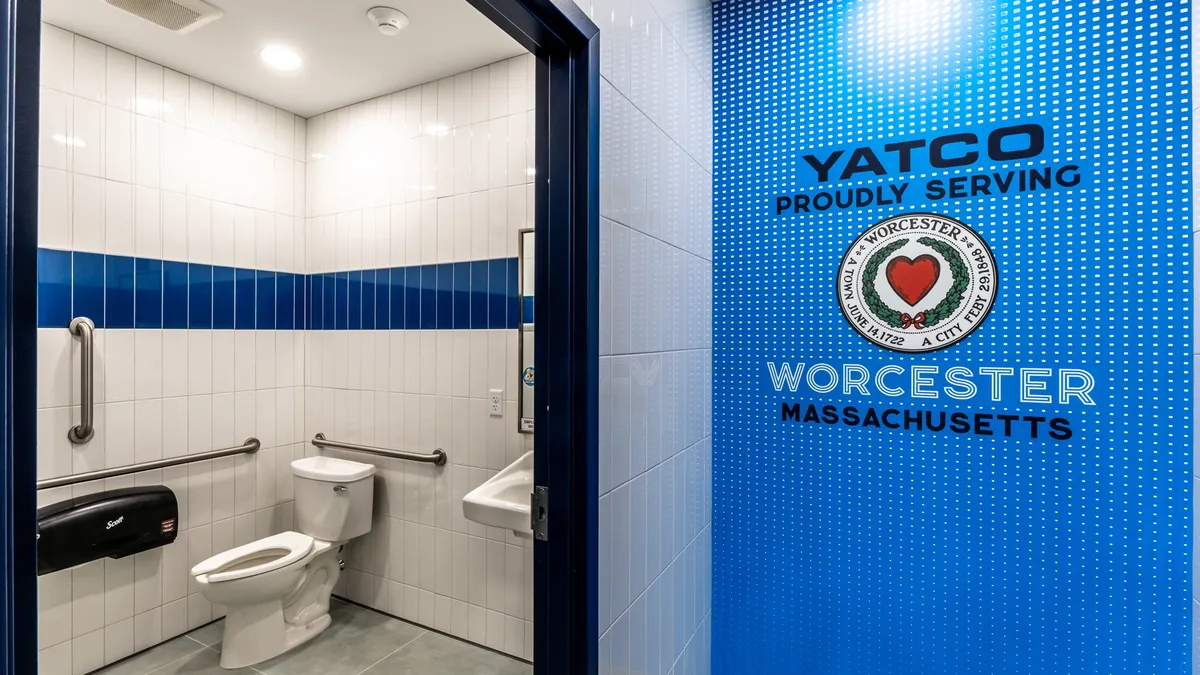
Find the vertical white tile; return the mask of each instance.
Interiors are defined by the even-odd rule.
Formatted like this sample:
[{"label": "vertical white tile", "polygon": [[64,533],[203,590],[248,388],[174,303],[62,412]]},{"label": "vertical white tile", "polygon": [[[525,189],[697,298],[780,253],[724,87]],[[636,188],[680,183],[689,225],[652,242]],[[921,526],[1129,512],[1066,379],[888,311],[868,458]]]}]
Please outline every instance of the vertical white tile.
[{"label": "vertical white tile", "polygon": [[212,392],[217,393],[230,393],[236,390],[235,331],[225,330],[218,330],[212,332]]},{"label": "vertical white tile", "polygon": [[161,214],[160,218],[162,235],[162,254],[165,259],[180,261],[188,261],[187,198],[182,194],[169,192],[161,192]]},{"label": "vertical white tile", "polygon": [[189,168],[191,163],[188,154],[187,132],[183,127],[164,122],[160,124],[160,185],[162,190],[179,193],[186,193]]},{"label": "vertical white tile", "polygon": [[69,174],[64,171],[42,168],[39,171],[38,196],[38,244],[42,247],[68,250],[72,248],[73,234],[72,222],[73,204]]},{"label": "vertical white tile", "polygon": [[275,219],[273,214],[267,211],[256,211],[255,216],[255,226],[254,230],[256,258],[256,268],[271,270],[276,268],[275,261],[276,250],[275,241]]},{"label": "vertical white tile", "polygon": [[213,364],[212,331],[191,330],[187,332],[188,340],[188,395],[212,394]]},{"label": "vertical white tile", "polygon": [[188,427],[188,399],[184,397],[162,399],[162,422],[163,434],[161,444],[162,453],[163,457],[173,457],[186,455],[188,450],[186,431]]},{"label": "vertical white tile", "polygon": [[73,93],[74,71],[74,36],[69,32],[48,24],[42,24],[41,40],[40,77],[41,84],[68,94]]},{"label": "vertical white tile", "polygon": [[92,632],[75,638],[72,642],[72,675],[84,675],[98,669],[104,665],[104,651],[105,647],[104,636],[105,632],[102,627]]},{"label": "vertical white tile", "polygon": [[518,113],[507,117],[507,185],[521,185],[528,181],[527,169],[532,167],[528,162],[527,143],[531,143],[533,139],[526,139],[526,114]]},{"label": "vertical white tile", "polygon": [[135,90],[135,58],[129,54],[106,46],[106,76],[105,80],[106,90],[105,103],[109,106],[125,111],[130,111],[134,110]]},{"label": "vertical white tile", "polygon": [[103,560],[98,560],[76,567],[72,572],[72,631],[74,638],[104,628],[104,593],[105,585]]},{"label": "vertical white tile", "polygon": [[134,445],[135,461],[140,463],[162,459],[162,447],[164,430],[163,423],[163,400],[155,400],[137,401],[134,406]]},{"label": "vertical white tile", "polygon": [[[103,140],[104,158],[103,176],[109,179],[126,183],[133,180],[134,149],[133,144],[133,117],[130,112],[112,107],[104,109],[103,119],[105,132]],[[97,138],[97,143],[102,139]]]},{"label": "vertical white tile", "polygon": [[105,252],[110,255],[133,256],[135,252],[133,219],[133,197],[132,186],[126,183],[105,180]]},{"label": "vertical white tile", "polygon": [[187,598],[180,599],[163,605],[162,610],[162,638],[165,640],[183,633],[187,630]]},{"label": "vertical white tile", "polygon": [[38,648],[43,649],[68,641],[73,637],[72,623],[73,609],[73,592],[72,571],[65,570],[38,577]]},{"label": "vertical white tile", "polygon": [[212,132],[219,138],[226,140],[233,140],[235,133],[236,117],[235,110],[236,106],[235,95],[228,90],[220,87],[214,87],[213,94]]},{"label": "vertical white tile", "polygon": [[213,128],[214,106],[214,87],[210,83],[191,77],[188,83],[187,116],[187,128],[207,132]]},{"label": "vertical white tile", "polygon": [[39,166],[63,170],[68,170],[68,155],[69,147],[68,140],[72,135],[71,127],[73,122],[72,99],[69,95],[46,87],[41,87],[39,102]]},{"label": "vertical white tile", "polygon": [[236,267],[252,269],[256,267],[256,236],[255,213],[252,209],[244,207],[235,207],[234,214],[235,260]]},{"label": "vertical white tile", "polygon": [[265,448],[254,454],[256,485],[255,489],[256,499],[256,508],[261,510],[275,505],[277,496],[276,485],[276,448]]},{"label": "vertical white tile", "polygon": [[187,116],[190,84],[188,76],[170,69],[164,69],[162,117],[164,122],[181,128],[187,126]]},{"label": "vertical white tile", "polygon": [[142,651],[148,649],[162,642],[162,609],[156,606],[152,609],[136,615],[134,619],[134,651]]},{"label": "vertical white tile", "polygon": [[234,206],[214,201],[211,205],[211,258],[214,265],[230,267],[234,266],[236,261],[235,250],[234,217]]},{"label": "vertical white tile", "polygon": [[505,117],[509,112],[509,66],[505,60],[488,66],[489,76],[489,119],[495,119]]},{"label": "vertical white tile", "polygon": [[138,114],[157,120],[162,118],[164,69],[159,65],[137,57],[135,71],[135,110]]},{"label": "vertical white tile", "polygon": [[160,184],[160,150],[161,146],[160,131],[161,122],[151,117],[140,114],[134,117],[134,181],[139,185],[152,188],[158,188]]},{"label": "vertical white tile", "polygon": [[503,116],[489,121],[488,126],[488,188],[497,188],[506,186],[508,182],[507,173],[508,151],[508,122]]},{"label": "vertical white tile", "polygon": [[256,102],[254,135],[253,144],[256,149],[270,151],[274,149],[276,117],[276,109],[268,104],[261,102]]},{"label": "vertical white tile", "polygon": [[135,460],[135,438],[134,405],[131,401],[121,403],[111,403],[104,406],[105,427],[97,432],[104,434],[105,454],[105,468],[116,468],[131,465]]},{"label": "vertical white tile", "polygon": [[135,365],[135,336],[132,330],[110,330],[104,332],[105,346],[103,366],[105,382],[103,400],[110,402],[134,400],[136,388]]},{"label": "vertical white tile", "polygon": [[103,253],[105,231],[104,226],[104,180],[95,177],[74,174],[72,184],[72,218],[73,250]]},{"label": "vertical white tile", "polygon": [[38,408],[59,407],[69,405],[72,378],[75,374],[71,366],[71,355],[72,338],[69,332],[61,329],[44,328],[38,330],[38,360],[37,364],[38,380]]},{"label": "vertical white tile", "polygon": [[211,204],[209,200],[190,196],[187,200],[187,218],[188,261],[194,263],[211,264],[213,260],[212,251],[212,219]]},{"label": "vertical white tile", "polygon": [[133,193],[134,205],[134,239],[135,253],[138,257],[155,258],[162,257],[163,250],[162,243],[161,211],[160,194],[157,190],[136,186]]},{"label": "vertical white tile", "polygon": [[105,626],[110,625],[133,617],[134,609],[135,559],[132,556],[118,559],[107,558],[103,560],[105,579],[105,593],[104,597],[105,613]]},{"label": "vertical white tile", "polygon": [[188,397],[188,424],[187,431],[188,455],[212,450],[212,395],[197,395]]},{"label": "vertical white tile", "polygon": [[38,431],[37,448],[37,475],[39,479],[70,475],[73,471],[73,461],[76,454],[69,441],[64,442],[67,436],[60,431],[55,434],[56,429],[71,428],[75,423],[72,408],[38,409],[37,416]]},{"label": "vertical white tile", "polygon": [[508,85],[507,89],[508,95],[507,110],[510,115],[531,109],[530,102],[533,96],[533,83],[528,81],[528,68],[526,55],[507,60],[508,70]]},{"label": "vertical white tile", "polygon": [[255,375],[257,366],[255,340],[255,332],[247,331],[235,331],[234,336],[235,380],[235,390],[239,392],[254,390],[255,386]]},{"label": "vertical white tile", "polygon": [[166,397],[185,396],[188,392],[188,332],[183,330],[163,330],[162,334],[163,350],[163,376],[162,395]]}]

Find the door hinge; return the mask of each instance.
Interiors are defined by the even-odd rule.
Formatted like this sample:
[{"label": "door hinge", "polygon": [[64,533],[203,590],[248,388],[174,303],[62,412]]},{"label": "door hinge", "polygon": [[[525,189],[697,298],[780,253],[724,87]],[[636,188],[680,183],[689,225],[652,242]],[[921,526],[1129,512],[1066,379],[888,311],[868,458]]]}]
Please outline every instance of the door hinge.
[{"label": "door hinge", "polygon": [[535,486],[534,490],[531,494],[531,509],[530,513],[531,527],[535,539],[541,541],[548,541],[547,525],[548,521],[548,488],[541,486]]}]

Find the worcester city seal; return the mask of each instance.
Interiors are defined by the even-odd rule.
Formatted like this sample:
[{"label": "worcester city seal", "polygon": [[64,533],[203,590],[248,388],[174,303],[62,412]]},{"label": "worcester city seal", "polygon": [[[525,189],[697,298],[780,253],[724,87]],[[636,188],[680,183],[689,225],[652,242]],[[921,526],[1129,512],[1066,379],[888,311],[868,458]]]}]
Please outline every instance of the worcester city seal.
[{"label": "worcester city seal", "polygon": [[933,213],[910,213],[882,220],[861,233],[843,256],[837,275],[837,293],[842,312],[853,328],[866,339],[882,347],[902,352],[919,353],[946,348],[964,339],[982,324],[995,302],[998,278],[995,259],[986,241],[969,226],[953,218]]}]

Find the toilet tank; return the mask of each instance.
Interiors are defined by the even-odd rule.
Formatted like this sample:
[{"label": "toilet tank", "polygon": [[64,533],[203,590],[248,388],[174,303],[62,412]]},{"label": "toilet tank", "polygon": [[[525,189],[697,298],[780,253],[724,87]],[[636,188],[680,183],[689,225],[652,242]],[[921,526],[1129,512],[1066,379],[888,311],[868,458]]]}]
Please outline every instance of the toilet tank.
[{"label": "toilet tank", "polygon": [[291,465],[294,478],[294,526],[297,531],[319,540],[330,542],[343,542],[365,534],[371,530],[375,466],[331,457],[317,456],[293,461]]}]

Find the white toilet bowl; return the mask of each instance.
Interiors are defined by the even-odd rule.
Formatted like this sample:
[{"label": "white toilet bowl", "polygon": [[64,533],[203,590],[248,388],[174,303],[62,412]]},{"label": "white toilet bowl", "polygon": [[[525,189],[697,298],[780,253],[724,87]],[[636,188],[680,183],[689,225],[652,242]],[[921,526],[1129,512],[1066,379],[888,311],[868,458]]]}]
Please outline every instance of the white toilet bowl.
[{"label": "white toilet bowl", "polygon": [[[296,523],[301,532],[286,532],[270,536],[213,556],[190,570],[206,600],[227,607],[220,665],[227,669],[241,668],[268,660],[316,637],[330,624],[329,605],[331,594],[340,572],[339,549],[347,541],[370,530],[374,466],[322,457],[293,461],[296,485]],[[334,537],[334,541],[321,540],[303,532]]]},{"label": "white toilet bowl", "polygon": [[329,625],[329,599],[338,575],[337,544],[317,540],[297,532],[285,532],[238,547],[202,562],[192,570],[201,592],[210,602],[227,606],[221,661],[222,668],[235,669],[262,662],[312,639]]}]

